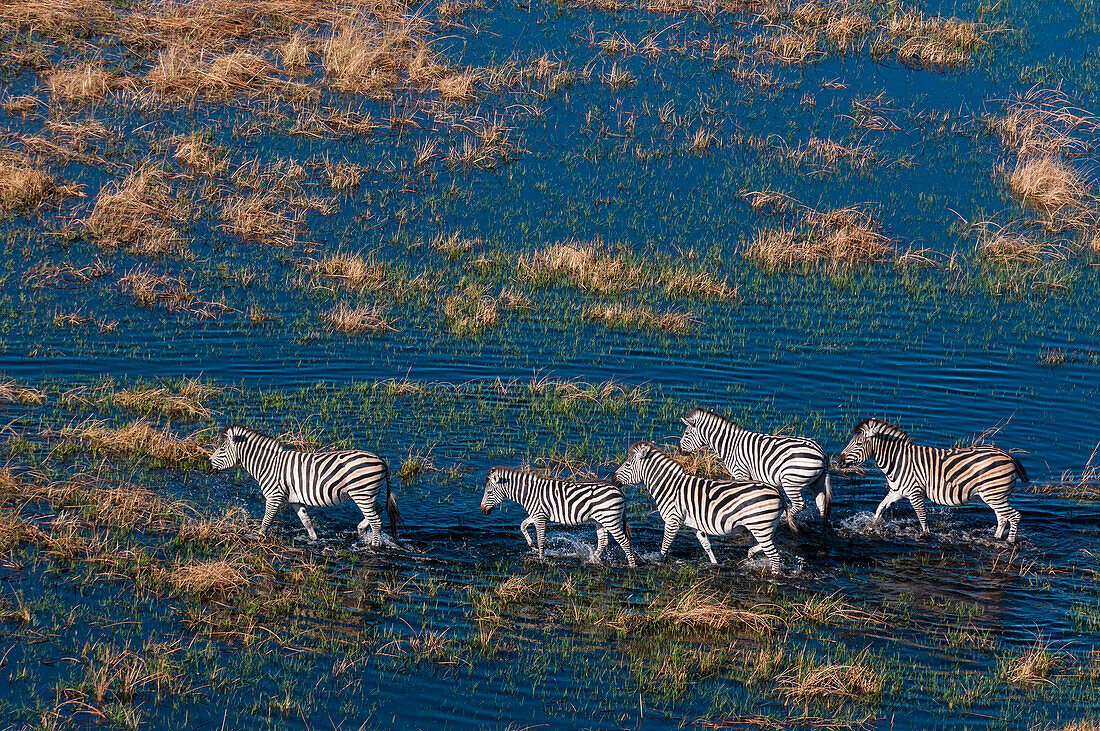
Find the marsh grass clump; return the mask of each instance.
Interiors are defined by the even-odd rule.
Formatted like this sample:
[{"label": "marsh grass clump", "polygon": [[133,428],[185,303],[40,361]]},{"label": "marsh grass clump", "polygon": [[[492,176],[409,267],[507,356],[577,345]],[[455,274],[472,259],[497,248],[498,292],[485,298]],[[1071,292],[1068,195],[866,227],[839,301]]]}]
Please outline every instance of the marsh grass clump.
[{"label": "marsh grass clump", "polygon": [[226,163],[211,146],[202,133],[196,131],[188,135],[182,135],[173,139],[175,147],[173,157],[192,171],[211,177],[215,176],[225,169]]},{"label": "marsh grass clump", "polygon": [[100,400],[107,402],[119,409],[143,414],[156,413],[169,417],[210,418],[211,412],[203,402],[220,393],[222,389],[204,383],[194,378],[185,379],[177,388],[159,387],[150,386],[141,388],[115,390],[104,395]]},{"label": "marsh grass clump", "polygon": [[5,151],[0,154],[0,211],[12,211],[35,207],[45,200],[58,189],[54,178],[25,155],[9,151]]},{"label": "marsh grass clump", "polygon": [[747,609],[731,606],[730,594],[721,594],[705,582],[699,582],[666,600],[655,599],[645,614],[645,623],[651,625],[669,625],[674,627],[722,631],[737,627],[743,628],[756,635],[765,635],[773,632],[780,619],[771,606],[759,606]]},{"label": "marsh grass clump", "polygon": [[62,428],[59,433],[62,438],[83,444],[94,455],[116,456],[129,459],[146,458],[162,465],[177,467],[187,467],[204,466],[208,464],[208,456],[201,443],[193,437],[183,438],[177,437],[167,426],[158,428],[147,420],[141,419],[116,427],[98,419],[89,419],[74,426]]},{"label": "marsh grass clump", "polygon": [[601,305],[586,305],[581,312],[582,318],[594,322],[599,322],[609,327],[632,329],[653,329],[676,334],[683,334],[691,331],[699,322],[694,312],[686,311],[667,310],[659,312],[644,306],[616,303]]},{"label": "marsh grass clump", "polygon": [[337,331],[349,334],[379,333],[394,329],[390,325],[387,311],[381,305],[361,306],[353,306],[346,303],[341,303],[334,308],[322,314],[322,320],[329,326]]},{"label": "marsh grass clump", "polygon": [[721,459],[715,451],[709,448],[703,448],[691,453],[683,453],[675,446],[670,445],[666,452],[689,473],[715,479],[729,479],[729,475]]},{"label": "marsh grass clump", "polygon": [[[337,251],[331,254],[322,255],[307,261],[303,264],[304,268],[316,280],[320,279],[340,285],[354,292],[368,292],[378,294],[389,294],[399,299],[411,293],[423,290],[430,286],[428,279],[420,277],[410,278],[399,273],[391,267],[376,260],[372,254],[368,256],[344,251]],[[323,288],[321,284],[314,284],[315,289]]]},{"label": "marsh grass clump", "polygon": [[823,266],[829,269],[850,270],[857,267],[895,259],[898,255],[894,241],[882,233],[879,225],[868,211],[854,206],[822,213],[809,209],[803,209],[799,226],[759,230],[745,246],[744,255],[771,269],[789,269],[801,267]]},{"label": "marsh grass clump", "polygon": [[533,307],[530,299],[510,286],[502,288],[497,296],[493,297],[481,283],[471,283],[445,299],[443,306],[443,315],[450,331],[459,336],[468,336],[494,327],[497,323],[502,309],[513,310],[527,310]]},{"label": "marsh grass clump", "polygon": [[484,244],[480,238],[465,237],[458,231],[448,234],[438,233],[430,243],[430,249],[442,253],[452,260],[457,260],[469,256],[474,250],[483,248]]},{"label": "marsh grass clump", "polygon": [[225,224],[225,229],[244,242],[261,242],[283,247],[292,246],[296,241],[296,234],[300,227],[301,213],[277,209],[283,201],[277,194],[268,192],[255,192],[244,196],[230,196],[222,205],[220,215]]},{"label": "marsh grass clump", "polygon": [[1023,206],[1038,213],[1051,230],[1058,231],[1068,228],[1087,230],[1092,228],[1100,217],[1095,206],[1096,200],[1088,180],[1078,171],[1064,162],[1061,158],[1052,155],[1019,159],[1009,178],[1010,188]]},{"label": "marsh grass clump", "polygon": [[1036,492],[1056,494],[1072,499],[1081,500],[1100,500],[1100,465],[1094,465],[1093,461],[1100,449],[1100,443],[1093,451],[1081,472],[1076,474],[1069,470],[1064,471],[1054,483],[1033,488]]},{"label": "marsh grass clump", "polygon": [[182,256],[187,253],[187,246],[175,228],[183,222],[183,209],[167,184],[166,174],[162,169],[146,166],[132,173],[121,182],[109,181],[100,191],[91,214],[83,222],[85,228],[100,247],[108,249],[124,248],[132,253],[152,255],[173,255]]},{"label": "marsh grass clump", "polygon": [[377,18],[351,12],[335,23],[332,33],[322,41],[320,47],[322,62],[327,82],[338,91],[361,94],[377,99],[391,99],[395,87],[404,81],[414,85],[429,85],[440,76],[440,66],[435,60],[426,40],[422,36],[422,20],[405,12],[403,6],[395,4],[388,9],[385,17]]},{"label": "marsh grass clump", "polygon": [[19,383],[13,380],[0,382],[0,402],[14,403],[37,406],[47,403],[47,394],[39,389]]},{"label": "marsh grass clump", "polygon": [[215,594],[222,595],[234,593],[249,584],[248,575],[238,566],[226,560],[217,560],[209,561],[193,560],[186,562],[181,562],[171,569],[168,579],[172,586],[181,593],[196,597],[205,597]]},{"label": "marsh grass clump", "polygon": [[219,302],[207,302],[200,300],[198,294],[191,289],[190,285],[181,278],[157,274],[146,267],[138,266],[128,271],[118,282],[121,291],[130,295],[136,305],[143,307],[162,307],[171,312],[186,312],[199,319],[208,319],[229,308]]},{"label": "marsh grass clump", "polygon": [[576,287],[599,294],[613,294],[639,287],[644,276],[641,267],[635,263],[612,257],[598,240],[593,242],[582,242],[574,241],[553,246],[519,258],[518,265],[521,280],[544,284],[556,280],[563,280]]},{"label": "marsh grass clump", "polygon": [[90,62],[76,66],[55,68],[50,70],[46,78],[47,84],[50,94],[62,102],[70,104],[85,104],[99,101],[119,85],[116,77],[106,71],[101,63]]},{"label": "marsh grass clump", "polygon": [[143,87],[154,94],[182,100],[191,99],[201,94],[216,98],[225,98],[241,92],[258,90],[267,84],[277,68],[261,56],[242,48],[228,53],[207,57],[188,47],[175,45],[159,52],[157,62],[141,81]]},{"label": "marsh grass clump", "polygon": [[540,598],[545,590],[542,582],[528,574],[521,576],[513,575],[497,584],[493,591],[500,603],[504,605],[529,604]]},{"label": "marsh grass clump", "polygon": [[1039,683],[1050,683],[1048,676],[1054,668],[1056,657],[1051,651],[1050,644],[1041,637],[1037,637],[1035,643],[1024,653],[1013,658],[1006,658],[1003,664],[1003,676],[1007,682],[1019,685],[1033,685]]},{"label": "marsh grass clump", "polygon": [[281,63],[284,70],[297,73],[306,73],[316,49],[313,43],[300,31],[296,30],[279,48]]},{"label": "marsh grass clump", "polygon": [[874,50],[881,54],[889,47],[903,64],[919,68],[948,69],[961,67],[970,63],[975,53],[983,49],[987,44],[991,31],[982,25],[953,18],[930,17],[915,8],[892,12],[883,23],[884,36],[890,40],[882,40]]},{"label": "marsh grass clump", "polygon": [[780,695],[790,701],[803,704],[814,702],[832,705],[848,700],[865,702],[880,696],[885,683],[883,676],[876,669],[867,649],[846,662],[840,663],[827,660],[820,662],[815,657],[806,657],[805,652],[797,658],[797,662],[779,675],[776,680]]},{"label": "marsh grass clump", "polygon": [[1078,154],[1087,151],[1088,145],[1081,134],[1094,131],[1100,126],[1100,120],[1085,110],[1075,107],[1062,91],[1034,87],[1027,92],[1016,96],[1006,102],[1004,115],[986,120],[988,126],[1002,141],[1005,145],[1015,149],[1020,158]]}]

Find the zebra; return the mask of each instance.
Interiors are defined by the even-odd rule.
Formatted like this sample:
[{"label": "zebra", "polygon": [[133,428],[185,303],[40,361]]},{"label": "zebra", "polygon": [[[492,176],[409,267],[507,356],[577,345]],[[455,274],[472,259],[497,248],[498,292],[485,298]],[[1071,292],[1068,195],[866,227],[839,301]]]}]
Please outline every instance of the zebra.
[{"label": "zebra", "polygon": [[903,497],[909,500],[917,516],[922,534],[928,535],[926,500],[949,506],[957,506],[967,503],[977,496],[993,510],[997,519],[996,539],[1001,539],[1008,527],[1007,541],[1014,544],[1021,514],[1007,503],[1018,477],[1024,484],[1029,480],[1021,462],[1004,450],[991,446],[960,447],[945,449],[913,444],[912,437],[899,428],[880,419],[863,419],[854,429],[852,438],[839,457],[840,466],[854,466],[873,459],[887,477],[888,491],[876,510],[873,523],[878,526],[885,510]]},{"label": "zebra", "polygon": [[718,454],[732,478],[737,481],[759,481],[771,484],[782,490],[791,504],[786,514],[789,528],[797,534],[794,516],[804,509],[803,490],[809,488],[815,496],[815,501],[822,518],[823,526],[828,529],[832,494],[830,477],[828,472],[829,460],[824,451],[816,442],[806,438],[756,433],[748,430],[712,411],[696,407],[681,419],[685,429],[680,441],[680,450],[691,454],[705,445],[711,447]]},{"label": "zebra", "polygon": [[777,574],[781,568],[780,557],[773,543],[775,530],[783,510],[783,501],[777,488],[764,482],[754,481],[713,480],[688,474],[668,453],[649,441],[638,441],[629,448],[626,460],[615,472],[615,479],[624,484],[642,483],[648,488],[664,521],[664,532],[660,555],[662,559],[666,556],[676,535],[683,526],[693,529],[712,564],[718,564],[707,535],[730,535],[738,524],[746,527],[758,543],[749,552],[749,558],[762,550],[767,556],[770,570]]},{"label": "zebra", "polygon": [[[396,502],[390,490],[389,467],[383,459],[369,452],[361,450],[329,451],[314,453],[297,450],[258,430],[235,424],[222,430],[219,440],[221,444],[209,459],[214,470],[222,471],[240,464],[259,484],[265,499],[265,512],[259,532],[260,538],[266,535],[278,511],[288,502],[295,510],[311,540],[317,540],[317,535],[305,507],[329,507],[351,499],[365,516],[356,528],[360,538],[373,547],[381,546],[381,522],[376,502],[383,480],[386,485],[386,509],[389,516],[392,536],[396,539],[400,516]],[[371,530],[368,542],[367,527]]]},{"label": "zebra", "polygon": [[596,562],[600,562],[608,543],[608,533],[612,535],[626,554],[629,567],[636,568],[636,557],[630,543],[631,533],[629,525],[624,516],[625,499],[622,489],[617,485],[607,481],[566,481],[515,468],[493,467],[487,474],[485,488],[480,508],[483,515],[489,515],[494,507],[507,498],[519,503],[528,511],[528,517],[520,523],[520,529],[529,547],[535,548],[535,544],[528,532],[528,527],[533,524],[536,531],[538,558],[544,560],[545,535],[547,523],[551,521],[567,525],[579,525],[590,520],[597,522],[597,549],[593,557]]}]

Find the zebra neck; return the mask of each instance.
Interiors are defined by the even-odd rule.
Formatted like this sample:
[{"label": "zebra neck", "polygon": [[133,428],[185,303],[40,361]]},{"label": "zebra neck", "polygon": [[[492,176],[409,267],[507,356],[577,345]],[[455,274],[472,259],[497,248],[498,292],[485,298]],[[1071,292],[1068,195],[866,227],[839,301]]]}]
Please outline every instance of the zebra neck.
[{"label": "zebra neck", "polygon": [[258,480],[270,471],[272,461],[275,455],[287,450],[284,446],[270,437],[253,434],[241,456],[241,462],[245,469],[253,478]]},{"label": "zebra neck", "polygon": [[642,469],[644,482],[654,499],[659,505],[672,500],[679,480],[686,474],[680,466],[671,458],[656,454]]},{"label": "zebra neck", "polygon": [[545,491],[549,487],[556,481],[533,474],[523,473],[516,479],[512,479],[504,490],[504,495],[516,502],[523,503],[532,496]]},{"label": "zebra neck", "polygon": [[880,441],[875,450],[874,459],[877,464],[892,482],[896,483],[905,471],[909,446],[899,441],[887,440],[889,441]]}]

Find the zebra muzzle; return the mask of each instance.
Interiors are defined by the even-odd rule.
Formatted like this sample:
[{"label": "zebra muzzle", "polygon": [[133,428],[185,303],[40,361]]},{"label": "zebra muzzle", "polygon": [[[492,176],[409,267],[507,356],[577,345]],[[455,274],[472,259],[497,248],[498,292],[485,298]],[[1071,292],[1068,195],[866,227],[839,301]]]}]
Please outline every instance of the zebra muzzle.
[{"label": "zebra muzzle", "polygon": [[482,504],[480,507],[481,513],[484,515],[488,515],[492,512],[492,507]]}]

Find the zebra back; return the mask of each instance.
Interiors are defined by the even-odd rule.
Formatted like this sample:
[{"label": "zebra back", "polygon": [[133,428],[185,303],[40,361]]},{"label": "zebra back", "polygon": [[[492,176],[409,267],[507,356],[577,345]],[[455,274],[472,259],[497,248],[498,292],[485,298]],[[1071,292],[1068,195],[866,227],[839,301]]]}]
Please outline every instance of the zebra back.
[{"label": "zebra back", "polygon": [[621,512],[625,503],[624,491],[618,486],[605,480],[575,481],[564,480],[517,468],[503,467],[493,467],[489,476],[496,475],[503,495],[522,505],[529,514],[541,511],[546,513],[551,521],[568,525],[574,525],[585,522],[601,514],[612,512]]},{"label": "zebra back", "polygon": [[815,441],[802,437],[759,433],[748,430],[715,412],[697,407],[685,419],[685,423],[695,427],[722,459],[732,476],[740,466],[751,479],[770,483],[778,487],[792,487],[798,490],[815,482],[828,468],[828,459],[823,449]]},{"label": "zebra back", "polygon": [[652,495],[662,516],[677,514],[683,517],[685,524],[713,535],[727,535],[739,524],[752,530],[772,530],[779,519],[784,507],[779,492],[775,486],[759,481],[714,480],[688,473],[669,455],[652,442],[640,442],[631,447],[630,456],[639,460],[642,480]]}]

